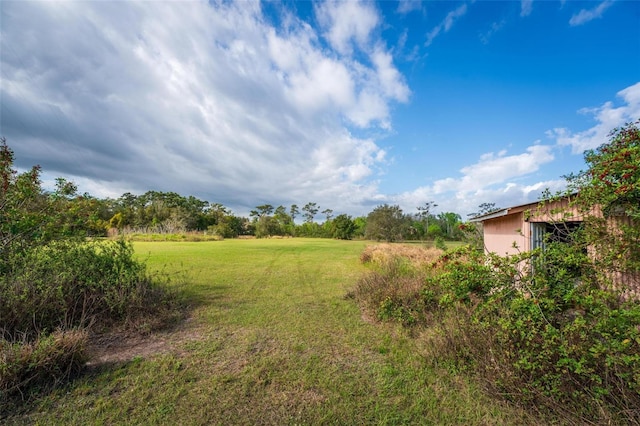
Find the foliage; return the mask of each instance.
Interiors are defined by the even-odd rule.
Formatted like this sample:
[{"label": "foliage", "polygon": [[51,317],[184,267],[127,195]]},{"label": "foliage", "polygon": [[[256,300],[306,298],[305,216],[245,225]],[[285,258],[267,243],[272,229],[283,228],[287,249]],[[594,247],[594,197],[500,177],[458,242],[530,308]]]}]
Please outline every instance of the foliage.
[{"label": "foliage", "polygon": [[310,223],[313,222],[315,216],[319,210],[319,206],[317,206],[317,203],[313,202],[308,202],[302,209],[304,218],[306,223]]},{"label": "foliage", "polygon": [[3,326],[3,334],[11,339],[25,336],[32,337],[45,330],[54,330],[60,327],[81,327],[96,323],[103,324],[133,316],[145,308],[146,298],[153,287],[146,275],[144,265],[133,259],[133,250],[130,244],[120,241],[77,243],[60,241],[28,251],[25,255],[12,257],[9,271],[0,281],[0,322]]},{"label": "foliage", "polygon": [[487,374],[496,386],[498,391],[518,398],[525,403],[546,405],[557,411],[569,409],[578,417],[593,418],[604,415],[601,421],[613,419],[640,420],[640,413],[629,409],[640,406],[640,350],[640,306],[636,303],[623,303],[614,294],[600,289],[592,263],[586,254],[564,243],[547,243],[543,257],[534,252],[528,259],[535,265],[527,281],[516,282],[521,288],[514,286],[498,289],[476,313],[475,317],[485,332],[493,337],[490,349],[497,355],[492,365],[485,364]]},{"label": "foliage", "polygon": [[[400,280],[391,270],[376,279],[383,284],[372,296],[378,303],[381,319],[405,319],[405,312],[411,312],[412,326],[428,327],[428,346],[439,348],[431,353],[436,359],[453,361],[456,368],[472,368],[481,373],[489,389],[513,402],[547,413],[571,423],[640,423],[640,301],[624,288],[614,288],[615,276],[636,276],[640,268],[638,209],[640,205],[640,133],[637,122],[612,132],[610,142],[584,155],[589,170],[568,177],[569,189],[565,194],[585,217],[584,224],[561,242],[553,239],[555,233],[549,233],[543,249],[507,257],[500,257],[470,248],[446,253],[431,268],[419,292],[424,312],[419,310],[420,303],[413,303],[410,310],[402,301],[419,299],[406,294],[401,301],[396,298],[396,286],[408,279],[404,274]],[[554,225],[564,229],[564,218],[571,220],[570,211],[557,211],[554,216],[562,218]],[[542,201],[539,209],[544,209],[548,203]]]},{"label": "foliage", "polygon": [[341,214],[331,221],[331,234],[333,238],[348,240],[352,239],[355,233],[356,229],[356,225],[350,216],[345,214]]},{"label": "foliage", "polygon": [[577,174],[568,176],[570,190],[579,193],[578,204],[585,210],[591,209],[598,204],[606,215],[619,214],[623,213],[636,219],[640,219],[640,127],[640,119],[621,128],[615,129],[610,133],[610,140],[596,149],[586,151],[584,155],[588,169]]},{"label": "foliage", "polygon": [[45,381],[53,383],[63,379],[76,370],[83,356],[85,338],[78,338],[89,330],[99,330],[112,325],[125,323],[132,324],[141,317],[145,320],[136,324],[147,330],[163,323],[177,312],[169,294],[153,282],[146,272],[145,265],[134,259],[132,246],[124,241],[84,241],[95,204],[93,198],[76,196],[76,186],[62,179],[58,179],[56,192],[48,193],[41,188],[38,166],[20,175],[13,168],[13,153],[3,138],[0,148],[0,347],[2,354],[0,369],[0,400],[22,393],[25,387]]},{"label": "foliage", "polygon": [[[582,236],[584,245],[590,247],[599,270],[611,275],[620,272],[640,277],[640,237],[640,133],[639,120],[611,132],[610,142],[585,153],[585,161],[589,167],[586,171],[567,176],[569,191],[578,193],[573,202],[580,210],[588,215]],[[603,214],[592,214],[599,210]]]},{"label": "foliage", "polygon": [[95,223],[98,219],[92,216],[95,211],[93,200],[82,196],[76,196],[76,186],[62,179],[58,179],[56,189],[52,194],[42,191],[40,179],[40,168],[35,166],[27,172],[19,173],[13,169],[14,155],[4,138],[0,138],[0,272],[7,271],[9,256],[16,253],[23,253],[34,247],[44,245],[53,240],[64,238],[81,239],[92,232],[86,232],[92,228],[99,234],[104,233],[105,227]]},{"label": "foliage", "polygon": [[[640,420],[640,378],[640,306],[636,303],[622,302],[610,293],[598,289],[595,273],[587,255],[565,244],[549,242],[543,256],[537,251],[507,258],[484,254],[469,247],[447,252],[427,268],[407,268],[400,259],[361,278],[354,291],[364,307],[375,312],[379,320],[398,322],[413,329],[424,327],[431,358],[443,362],[453,361],[457,368],[472,368],[481,373],[490,389],[514,402],[575,421],[592,420],[614,422]],[[531,271],[525,265],[534,265]]]},{"label": "foliage", "polygon": [[396,205],[393,206],[385,204],[375,208],[367,217],[366,225],[365,238],[378,241],[384,241],[391,242],[401,240],[408,227],[408,222],[407,218],[403,213],[401,208]]}]

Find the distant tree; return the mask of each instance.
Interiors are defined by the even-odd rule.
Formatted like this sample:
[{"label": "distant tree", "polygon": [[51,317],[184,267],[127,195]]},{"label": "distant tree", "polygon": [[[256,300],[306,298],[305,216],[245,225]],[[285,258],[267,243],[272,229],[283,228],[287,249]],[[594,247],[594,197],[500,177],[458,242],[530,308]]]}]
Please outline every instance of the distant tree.
[{"label": "distant tree", "polygon": [[274,213],[274,217],[280,225],[280,230],[283,235],[294,235],[294,223],[292,218],[287,212],[284,206],[280,205],[275,209]]},{"label": "distant tree", "polygon": [[332,209],[326,209],[322,211],[322,215],[323,213],[326,217],[326,221],[330,221],[332,217],[333,211]]},{"label": "distant tree", "polygon": [[319,208],[315,202],[308,202],[302,209],[304,212],[303,216],[305,217],[305,222],[309,223],[313,222],[315,215],[319,212]]},{"label": "distant tree", "polygon": [[461,218],[459,214],[451,212],[443,212],[438,215],[438,219],[442,222],[446,237],[451,239],[455,238],[456,234],[456,230],[458,230],[458,226],[461,222]]},{"label": "distant tree", "polygon": [[250,214],[252,216],[258,218],[265,216],[271,215],[273,213],[274,209],[273,205],[268,204],[264,204],[262,205],[256,206],[256,210],[252,210]]},{"label": "distant tree", "polygon": [[300,211],[298,206],[296,204],[292,204],[290,208],[290,215],[291,217],[293,222],[295,222],[295,218],[299,215]]},{"label": "distant tree", "polygon": [[496,207],[495,203],[481,203],[478,208],[478,211],[473,213],[468,214],[467,216],[472,218],[497,211],[501,209],[500,207]]},{"label": "distant tree", "polygon": [[439,205],[432,201],[428,201],[422,206],[417,207],[418,212],[418,216],[423,223],[424,224],[422,228],[426,231],[429,229],[429,220],[433,217],[432,210]]},{"label": "distant tree", "polygon": [[355,218],[354,217],[353,221],[355,225],[354,237],[359,237],[364,238],[365,235],[366,225],[367,218],[363,216],[360,216]]},{"label": "distant tree", "polygon": [[356,230],[356,225],[350,216],[345,214],[341,214],[331,221],[332,235],[333,238],[348,240],[352,239]]},{"label": "distant tree", "polygon": [[271,216],[264,215],[259,218],[255,224],[255,236],[258,238],[262,238],[269,237],[275,235],[282,235],[282,230],[281,226],[275,218]]},{"label": "distant tree", "polygon": [[443,237],[444,233],[444,232],[440,224],[434,223],[432,223],[429,227],[427,231],[427,234],[429,238],[434,239],[439,237]]},{"label": "distant tree", "polygon": [[367,223],[365,235],[366,238],[379,241],[382,240],[389,242],[397,241],[402,239],[405,230],[408,226],[408,221],[401,209],[398,205],[392,205],[385,204],[375,208],[367,217]]}]

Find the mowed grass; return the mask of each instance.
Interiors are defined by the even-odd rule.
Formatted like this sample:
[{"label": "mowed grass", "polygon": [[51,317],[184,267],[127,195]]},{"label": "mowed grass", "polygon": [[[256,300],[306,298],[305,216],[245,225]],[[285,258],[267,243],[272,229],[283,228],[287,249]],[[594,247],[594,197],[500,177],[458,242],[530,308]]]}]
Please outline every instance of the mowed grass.
[{"label": "mowed grass", "polygon": [[358,260],[366,243],[315,239],[274,239],[270,240],[232,240],[191,243],[185,242],[135,243],[136,253],[147,262],[150,270],[168,275],[194,307],[189,321],[164,337],[170,349],[96,367],[63,388],[57,389],[30,406],[27,412],[7,419],[8,423],[69,424],[175,424],[185,425],[227,424],[345,424],[535,424],[534,420],[518,410],[487,398],[471,379],[451,369],[433,367],[423,356],[416,343],[403,330],[366,321],[354,301],[345,296],[366,269]]}]

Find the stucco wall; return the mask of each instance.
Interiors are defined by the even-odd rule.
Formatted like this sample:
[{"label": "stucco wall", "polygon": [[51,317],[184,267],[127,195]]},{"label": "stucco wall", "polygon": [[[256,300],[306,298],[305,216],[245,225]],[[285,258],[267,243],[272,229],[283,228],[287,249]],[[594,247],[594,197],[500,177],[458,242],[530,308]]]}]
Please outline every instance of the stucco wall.
[{"label": "stucco wall", "polygon": [[[483,224],[484,230],[484,238],[485,250],[488,252],[494,252],[500,255],[511,254],[515,254],[529,249],[528,240],[529,229],[528,224],[524,222],[524,217],[522,213],[518,213],[485,221]],[[514,241],[518,248],[513,248]]]}]

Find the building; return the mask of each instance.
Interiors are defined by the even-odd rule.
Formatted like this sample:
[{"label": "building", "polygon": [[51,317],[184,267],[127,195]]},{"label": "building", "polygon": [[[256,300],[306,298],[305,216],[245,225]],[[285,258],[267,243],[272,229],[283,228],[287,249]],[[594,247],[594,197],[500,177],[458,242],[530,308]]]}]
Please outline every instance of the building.
[{"label": "building", "polygon": [[510,207],[498,210],[473,218],[469,222],[482,223],[485,251],[496,253],[500,255],[509,255],[529,251],[544,245],[544,236],[550,234],[552,239],[565,240],[570,238],[571,231],[577,228],[584,219],[584,215],[578,211],[577,207],[570,206],[571,197],[565,197],[559,200],[537,202]]},{"label": "building", "polygon": [[[485,251],[504,256],[530,251],[539,247],[544,248],[545,241],[551,240],[562,241],[570,241],[571,233],[578,228],[587,216],[597,216],[602,217],[602,211],[598,208],[585,213],[579,211],[576,207],[571,205],[573,195],[550,201],[542,201],[505,208],[472,218],[469,222],[482,223]],[[632,298],[640,300],[640,271],[619,270],[603,271],[610,280],[612,289],[621,290],[624,298]],[[607,216],[607,223],[611,232],[615,232],[621,225],[636,226],[631,218],[623,214]]]}]

